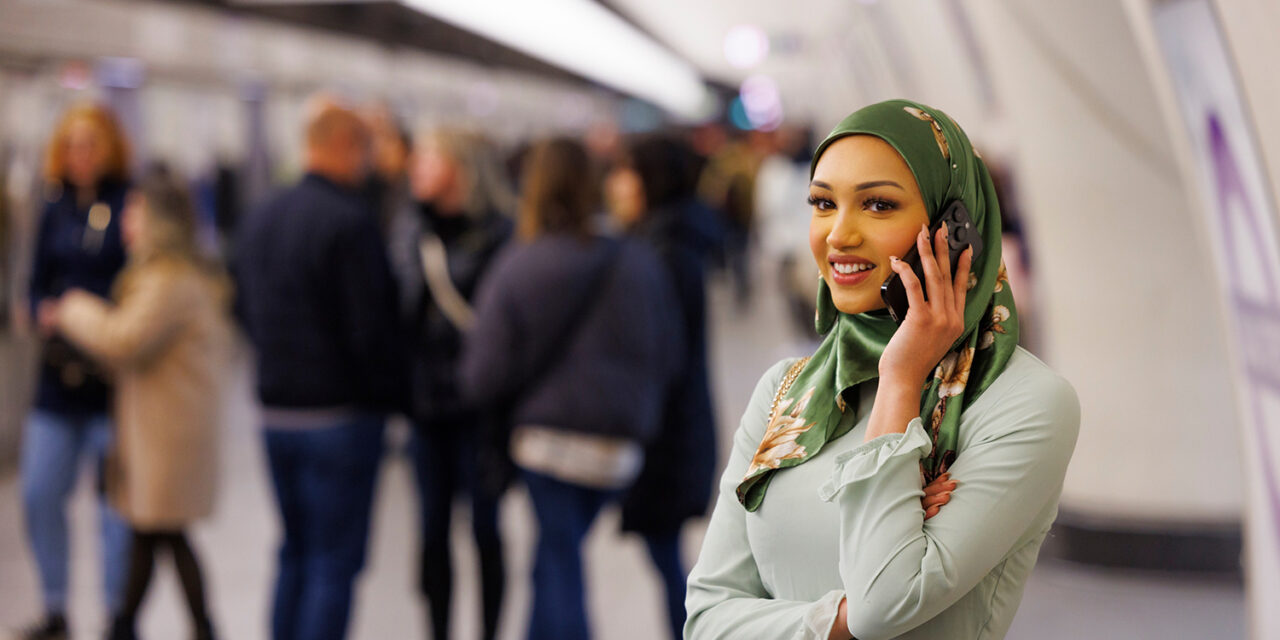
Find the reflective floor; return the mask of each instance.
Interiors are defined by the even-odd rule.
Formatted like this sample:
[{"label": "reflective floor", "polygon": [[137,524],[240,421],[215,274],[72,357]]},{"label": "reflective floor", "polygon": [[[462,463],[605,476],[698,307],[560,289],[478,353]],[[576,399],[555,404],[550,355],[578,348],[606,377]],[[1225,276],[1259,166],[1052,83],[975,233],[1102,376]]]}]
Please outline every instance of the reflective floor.
[{"label": "reflective floor", "polygon": [[[1227,640],[1245,637],[1244,593],[1240,585],[1094,570],[1045,561],[1034,572],[1009,637],[1013,640],[1121,639],[1130,640]],[[270,500],[265,461],[255,428],[247,375],[240,375],[232,426],[223,443],[222,492],[217,516],[195,528],[193,539],[204,562],[213,609],[223,637],[232,640],[266,639],[268,599],[278,527]],[[387,457],[381,476],[369,563],[361,579],[350,637],[357,640],[395,640],[427,638],[422,605],[414,592],[416,557],[416,517],[409,466],[401,456]],[[809,350],[803,340],[794,339],[772,282],[757,284],[754,304],[741,309],[722,283],[712,285],[713,370],[723,441],[727,442],[757,377],[777,359]],[[646,640],[663,638],[659,585],[639,539],[618,535],[616,510],[604,513],[589,537],[586,550],[592,626],[600,640]],[[0,630],[13,628],[35,617],[39,604],[34,569],[22,537],[20,497],[15,477],[0,478]],[[73,532],[72,621],[76,640],[101,639],[105,622],[99,602],[97,554],[91,487],[86,473],[70,508]],[[534,530],[531,509],[523,491],[515,490],[505,499],[502,515],[511,575],[500,635],[505,640],[521,639],[530,598],[528,579]],[[185,611],[171,566],[162,561],[139,629],[147,640],[187,638]],[[458,638],[478,637],[479,605],[473,557],[465,516],[454,519],[459,584],[454,599],[454,629]],[[685,555],[691,564],[702,538],[700,525],[686,530]],[[390,431],[393,448],[403,439],[403,427]]]}]

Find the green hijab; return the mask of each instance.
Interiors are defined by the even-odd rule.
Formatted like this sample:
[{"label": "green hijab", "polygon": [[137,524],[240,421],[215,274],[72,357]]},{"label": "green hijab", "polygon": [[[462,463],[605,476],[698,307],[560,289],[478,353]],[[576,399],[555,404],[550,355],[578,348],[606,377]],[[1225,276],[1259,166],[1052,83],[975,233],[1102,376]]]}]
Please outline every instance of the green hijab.
[{"label": "green hijab", "polygon": [[[864,107],[842,120],[816,149],[810,172],[811,178],[821,155],[836,139],[855,134],[874,135],[886,141],[902,155],[914,175],[932,221],[955,199],[963,200],[984,241],[984,252],[974,258],[965,309],[965,332],[938,365],[933,376],[922,389],[921,414],[934,446],[922,465],[927,483],[946,471],[955,458],[961,412],[1000,375],[1019,341],[1017,315],[1001,259],[1001,223],[995,190],[987,168],[961,128],[942,111],[907,100],[892,100]],[[811,459],[827,443],[846,434],[856,421],[841,419],[846,412],[856,412],[856,385],[877,378],[879,359],[898,325],[882,310],[852,315],[837,311],[825,280],[820,286],[816,324],[823,341],[776,403],[761,443],[736,494],[748,512],[759,508],[773,474]]]}]

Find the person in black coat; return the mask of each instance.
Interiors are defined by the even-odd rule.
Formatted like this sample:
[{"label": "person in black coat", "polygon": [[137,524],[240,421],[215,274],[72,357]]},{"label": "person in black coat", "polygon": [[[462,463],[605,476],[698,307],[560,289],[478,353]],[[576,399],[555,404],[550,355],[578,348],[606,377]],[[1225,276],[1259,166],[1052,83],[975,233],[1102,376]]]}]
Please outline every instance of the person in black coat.
[{"label": "person in black coat", "polygon": [[[80,105],[67,111],[51,140],[45,164],[46,203],[40,219],[28,292],[30,318],[36,323],[42,343],[42,359],[35,405],[27,416],[22,440],[21,475],[25,524],[39,575],[45,614],[41,620],[17,635],[25,640],[69,638],[65,616],[69,586],[69,535],[65,508],[85,456],[95,460],[102,478],[102,466],[114,434],[109,413],[110,390],[103,370],[56,332],[56,299],[74,287],[106,297],[126,260],[120,222],[129,181],[129,151],[122,129],[112,113],[100,105]],[[120,606],[129,546],[128,527],[104,499],[100,505],[105,603],[110,615]]]},{"label": "person in black coat", "polygon": [[679,535],[684,521],[705,515],[712,496],[716,460],[714,417],[708,370],[704,264],[715,240],[701,216],[712,215],[696,201],[686,167],[692,163],[692,151],[672,137],[652,136],[632,142],[606,179],[607,198],[615,220],[632,236],[648,243],[659,255],[676,293],[682,324],[671,329],[683,335],[686,350],[683,365],[664,399],[658,436],[646,447],[644,468],[623,500],[622,529],[642,534],[653,561],[663,578],[672,637],[679,638],[684,621],[685,571],[680,561]]},{"label": "person in black coat", "polygon": [[238,312],[256,352],[258,398],[262,404],[267,457],[284,531],[272,611],[272,639],[343,639],[348,626],[355,579],[364,564],[386,413],[400,409],[404,394],[396,292],[381,234],[359,188],[364,178],[369,135],[355,113],[334,103],[319,103],[307,126],[307,174],[299,183],[265,202],[243,223],[235,268]]},{"label": "person in black coat", "polygon": [[450,130],[436,130],[421,137],[415,144],[409,169],[409,188],[412,201],[391,220],[391,255],[398,282],[406,332],[412,346],[409,412],[414,428],[411,451],[418,486],[422,534],[419,585],[429,605],[432,637],[439,640],[449,637],[453,574],[449,538],[453,501],[458,495],[469,498],[472,528],[480,561],[483,614],[483,639],[495,638],[505,585],[505,566],[498,524],[498,507],[505,483],[493,477],[503,471],[479,446],[490,430],[480,425],[489,417],[459,395],[457,376],[463,336],[473,323],[472,301],[478,284],[514,227],[507,215],[514,201],[484,139]]}]

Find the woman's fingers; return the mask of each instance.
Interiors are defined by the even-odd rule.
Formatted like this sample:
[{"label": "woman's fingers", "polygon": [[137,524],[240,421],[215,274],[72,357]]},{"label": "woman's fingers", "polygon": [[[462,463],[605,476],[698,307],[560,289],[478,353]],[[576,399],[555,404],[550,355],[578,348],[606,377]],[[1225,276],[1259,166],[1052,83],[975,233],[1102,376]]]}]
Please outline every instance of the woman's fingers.
[{"label": "woman's fingers", "polygon": [[943,505],[949,503],[952,493],[958,484],[951,480],[949,474],[943,474],[923,488],[925,495],[922,499],[922,506],[925,510],[925,520],[938,513]]},{"label": "woman's fingers", "polygon": [[930,303],[935,305],[941,302],[939,294],[941,274],[935,255],[932,242],[927,227],[922,224],[922,229],[917,238],[917,250],[924,272],[924,282],[925,292]]},{"label": "woman's fingers", "polygon": [[927,510],[934,507],[939,507],[949,502],[951,496],[951,492],[946,492],[932,496],[928,496],[922,499],[922,505]]},{"label": "woman's fingers", "polygon": [[949,286],[952,282],[952,268],[948,236],[950,232],[949,226],[944,222],[940,227],[934,239],[934,256],[939,268],[939,279],[938,296],[941,309],[951,309],[953,305],[954,293],[953,288]]},{"label": "woman's fingers", "polygon": [[953,285],[954,294],[953,303],[963,319],[964,311],[967,295],[970,272],[973,256],[973,249],[971,245],[962,253],[957,262]]},{"label": "woman's fingers", "polygon": [[921,284],[913,270],[902,260],[892,256],[890,264],[891,268],[900,278],[908,299],[909,309],[923,309],[926,305]]}]

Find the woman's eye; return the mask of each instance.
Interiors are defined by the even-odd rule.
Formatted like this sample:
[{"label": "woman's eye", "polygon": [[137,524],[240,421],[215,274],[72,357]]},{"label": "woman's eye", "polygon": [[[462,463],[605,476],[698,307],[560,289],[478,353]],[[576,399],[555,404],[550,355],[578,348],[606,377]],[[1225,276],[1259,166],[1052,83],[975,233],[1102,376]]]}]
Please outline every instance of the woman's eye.
[{"label": "woman's eye", "polygon": [[822,211],[830,211],[835,210],[836,206],[832,200],[825,198],[810,195],[807,199],[807,203],[812,207],[814,207]]},{"label": "woman's eye", "polygon": [[878,213],[882,213],[891,211],[897,208],[897,204],[892,201],[880,198],[869,198],[863,202],[864,208],[870,211]]}]

